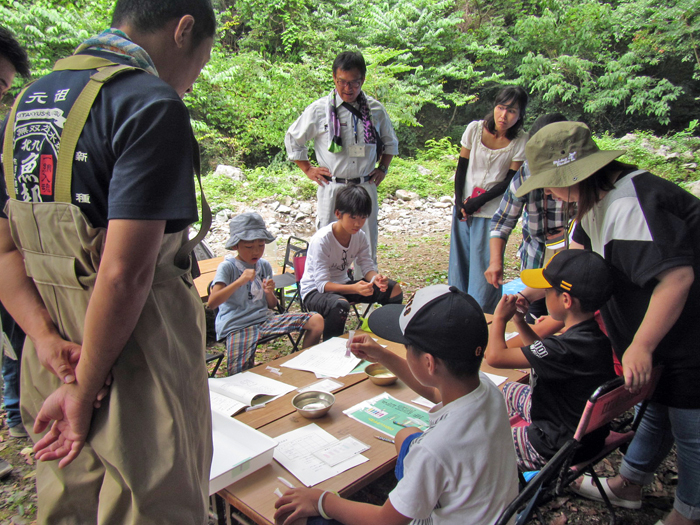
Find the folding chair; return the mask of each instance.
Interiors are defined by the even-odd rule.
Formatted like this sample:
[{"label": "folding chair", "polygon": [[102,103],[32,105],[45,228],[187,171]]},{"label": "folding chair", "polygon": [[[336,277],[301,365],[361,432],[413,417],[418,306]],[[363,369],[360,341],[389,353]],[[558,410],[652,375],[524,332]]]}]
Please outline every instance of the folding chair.
[{"label": "folding chair", "polygon": [[[273,279],[275,287],[275,292],[278,298],[278,309],[279,313],[286,313],[294,302],[296,300],[301,303],[300,299],[298,282],[294,272],[295,267],[294,262],[297,256],[307,255],[308,247],[308,241],[297,237],[290,236],[287,242],[285,257],[281,274],[274,275]],[[292,297],[286,305],[285,288],[296,284],[296,288]]]},{"label": "folding chair", "polygon": [[[562,494],[564,489],[585,472],[591,475],[605,503],[610,515],[610,525],[617,524],[614,509],[608,498],[594,469],[595,465],[615,450],[631,442],[653,393],[661,373],[662,367],[653,368],[651,379],[639,393],[633,394],[624,388],[624,379],[619,377],[605,383],[592,394],[587,403],[574,436],[556,453],[502,513],[495,525],[506,525],[515,514],[519,512],[515,525],[522,525],[529,521],[538,506]],[[584,436],[617,418],[638,403],[642,403],[633,420],[622,424],[625,428],[610,432],[601,451],[589,460],[573,465],[571,464]],[[540,515],[540,521],[544,523]]]}]

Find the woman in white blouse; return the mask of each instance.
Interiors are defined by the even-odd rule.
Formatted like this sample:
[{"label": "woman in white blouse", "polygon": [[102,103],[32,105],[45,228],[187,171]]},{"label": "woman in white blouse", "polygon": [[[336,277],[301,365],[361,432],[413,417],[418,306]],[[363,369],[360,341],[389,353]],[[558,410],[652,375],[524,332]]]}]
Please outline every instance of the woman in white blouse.
[{"label": "woman in white blouse", "polygon": [[471,122],[462,136],[460,157],[455,177],[455,198],[449,262],[448,283],[473,296],[486,313],[492,313],[501,296],[501,288],[490,285],[486,280],[484,274],[489,264],[489,241],[490,221],[510,181],[525,159],[526,134],[521,131],[528,98],[527,93],[520,86],[509,86],[501,89],[497,94],[493,110],[483,120]]}]

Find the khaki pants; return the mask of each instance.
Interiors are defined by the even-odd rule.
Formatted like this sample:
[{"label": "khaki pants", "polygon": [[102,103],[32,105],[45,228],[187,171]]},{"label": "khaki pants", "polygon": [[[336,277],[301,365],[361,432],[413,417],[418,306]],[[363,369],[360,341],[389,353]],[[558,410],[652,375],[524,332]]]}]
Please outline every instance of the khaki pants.
[{"label": "khaki pants", "polygon": [[[112,368],[113,383],[106,401],[94,414],[87,442],[77,459],[64,469],[58,469],[57,462],[40,462],[37,467],[38,522],[53,524],[201,524],[206,522],[209,472],[212,452],[211,422],[204,355],[204,312],[188,271],[174,265],[175,254],[187,238],[183,233],[165,235],[158,258],[154,282],[134,332]],[[14,240],[24,254],[27,273],[34,281],[59,331],[67,340],[82,343],[85,313],[94,286],[106,230],[91,228],[76,206],[59,203],[29,203],[10,200],[7,210]],[[43,402],[61,383],[56,377],[41,366],[31,342],[28,338],[23,353],[21,395],[22,420],[36,442],[41,436],[31,433],[34,421]]]}]

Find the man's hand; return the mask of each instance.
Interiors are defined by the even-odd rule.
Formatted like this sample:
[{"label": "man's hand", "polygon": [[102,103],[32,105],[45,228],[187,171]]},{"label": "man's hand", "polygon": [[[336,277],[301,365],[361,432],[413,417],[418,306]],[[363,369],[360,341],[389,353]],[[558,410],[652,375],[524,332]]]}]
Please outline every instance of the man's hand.
[{"label": "man's hand", "polygon": [[628,390],[633,393],[637,393],[651,379],[653,349],[646,348],[633,342],[627,349],[623,355],[622,362],[625,385]]},{"label": "man's hand", "polygon": [[284,525],[289,525],[301,518],[314,516],[318,516],[319,512],[317,508],[319,497],[323,494],[323,490],[304,488],[294,488],[285,492],[284,495],[275,502],[276,511],[274,517],[277,523],[281,523]]},{"label": "man's hand", "polygon": [[51,428],[44,437],[35,444],[34,449],[36,459],[40,461],[49,461],[60,459],[59,468],[63,468],[69,464],[77,457],[85,443],[90,426],[93,410],[93,399],[87,399],[75,384],[64,384],[51,394],[44,402],[34,424],[34,432],[38,434],[44,431],[53,420]]},{"label": "man's hand", "polygon": [[353,285],[354,291],[356,293],[363,296],[369,296],[373,295],[374,291],[374,286],[368,282],[360,280]]},{"label": "man's hand", "polygon": [[331,177],[330,169],[323,167],[311,167],[305,171],[306,176],[312,181],[317,183],[320,187],[330,183],[324,177]]},{"label": "man's hand", "polygon": [[491,262],[488,267],[484,274],[487,282],[497,288],[503,284],[503,268],[502,264]]},{"label": "man's hand", "polygon": [[81,346],[75,343],[66,340],[62,338],[56,333],[45,338],[32,340],[36,350],[38,358],[44,367],[65,383],[71,383],[75,381],[75,368],[80,358]]},{"label": "man's hand", "polygon": [[384,355],[387,350],[376,342],[369,334],[356,334],[353,338],[350,348],[352,353],[357,357],[372,362],[381,362]]},{"label": "man's hand", "polygon": [[386,176],[386,173],[380,169],[376,168],[370,173],[370,177],[369,182],[373,183],[377,186],[379,186]]}]

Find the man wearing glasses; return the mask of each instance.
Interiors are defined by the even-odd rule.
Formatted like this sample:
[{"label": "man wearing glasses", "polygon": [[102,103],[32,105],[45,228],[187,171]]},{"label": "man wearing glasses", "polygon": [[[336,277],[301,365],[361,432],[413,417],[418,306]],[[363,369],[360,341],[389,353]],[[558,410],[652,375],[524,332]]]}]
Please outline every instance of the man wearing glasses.
[{"label": "man wearing glasses", "polygon": [[[372,212],[363,228],[370,241],[371,255],[375,262],[378,234],[377,220],[378,210],[377,186],[384,180],[393,156],[398,154],[398,141],[388,115],[382,104],[365,94],[362,89],[366,73],[366,64],[360,52],[343,52],[337,56],[333,64],[333,78],[335,87],[329,94],[313,102],[289,128],[285,138],[285,144],[289,159],[295,162],[308,178],[318,184],[317,196],[318,200],[316,226],[318,230],[334,221],[334,203],[336,193],[347,184],[358,184],[363,186],[372,198]],[[307,142],[313,141],[318,166],[313,166],[308,159]]]}]

